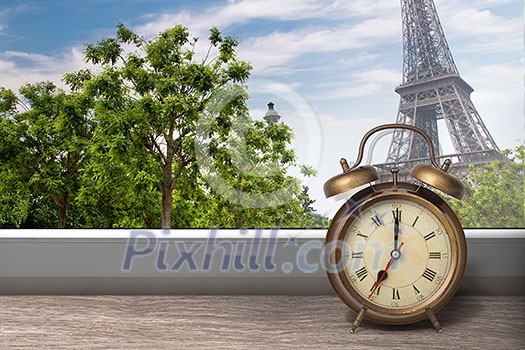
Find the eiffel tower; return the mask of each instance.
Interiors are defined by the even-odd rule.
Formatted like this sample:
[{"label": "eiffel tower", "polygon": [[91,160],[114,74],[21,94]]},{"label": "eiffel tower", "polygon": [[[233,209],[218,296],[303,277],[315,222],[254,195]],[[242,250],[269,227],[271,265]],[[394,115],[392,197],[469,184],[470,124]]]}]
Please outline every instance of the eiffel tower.
[{"label": "eiffel tower", "polygon": [[[503,158],[497,146],[483,122],[470,98],[473,88],[461,78],[447,43],[433,0],[402,0],[403,50],[403,74],[402,83],[395,90],[400,96],[397,123],[413,125],[425,131],[431,138],[438,159],[450,158],[454,163],[449,171],[464,175],[469,164],[480,165]],[[394,166],[398,166],[401,173],[407,173],[417,162],[428,161],[428,145],[421,136],[404,129],[396,129],[393,135],[387,158],[384,164],[376,164],[378,168],[385,171]],[[443,119],[447,127],[455,153],[446,155],[441,154],[438,137],[438,122]]]}]

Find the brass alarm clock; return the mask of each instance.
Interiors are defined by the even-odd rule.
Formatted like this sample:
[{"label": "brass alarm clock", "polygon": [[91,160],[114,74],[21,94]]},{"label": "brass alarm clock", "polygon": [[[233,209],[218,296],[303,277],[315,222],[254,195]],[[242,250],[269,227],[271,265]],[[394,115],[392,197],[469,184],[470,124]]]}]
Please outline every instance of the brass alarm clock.
[{"label": "brass alarm clock", "polygon": [[346,201],[333,218],[325,240],[324,250],[329,280],[340,299],[359,314],[350,330],[354,331],[364,318],[381,324],[407,324],[429,318],[436,329],[441,332],[441,327],[435,315],[455,294],[463,277],[467,256],[466,241],[461,224],[454,212],[441,197],[423,185],[398,181],[398,168],[391,168],[392,182],[374,183],[380,177],[373,166],[359,166],[367,139],[377,131],[395,128],[407,129],[423,136],[429,145],[430,164],[418,164],[411,171],[412,177],[451,196],[461,199],[464,194],[464,185],[447,171],[451,162],[447,159],[441,167],[437,164],[431,139],[425,132],[413,126],[402,124],[386,124],[370,130],[361,141],[358,158],[353,167],[349,167],[345,159],[340,160],[344,172],[328,180],[324,185],[324,194],[328,197],[369,184]]}]

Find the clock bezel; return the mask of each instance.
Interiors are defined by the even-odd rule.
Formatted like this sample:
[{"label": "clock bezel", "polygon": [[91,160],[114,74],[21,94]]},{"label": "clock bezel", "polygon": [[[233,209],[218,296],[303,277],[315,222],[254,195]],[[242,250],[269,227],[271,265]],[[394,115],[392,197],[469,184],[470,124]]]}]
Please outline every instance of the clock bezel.
[{"label": "clock bezel", "polygon": [[327,269],[327,273],[330,283],[341,300],[354,311],[359,313],[364,307],[367,311],[366,318],[378,323],[389,324],[407,324],[416,322],[426,318],[427,309],[437,312],[448,303],[458,289],[462,279],[466,265],[467,251],[465,236],[461,225],[456,215],[447,203],[438,195],[424,187],[409,183],[399,182],[395,185],[391,182],[370,186],[356,193],[342,206],[334,217],[328,231],[325,241],[325,256],[328,266],[341,266],[343,260],[341,247],[336,248],[330,243],[343,241],[347,233],[345,229],[355,218],[354,213],[387,198],[398,198],[413,202],[432,212],[440,221],[449,237],[451,250],[449,259],[451,259],[450,267],[441,285],[434,293],[419,304],[404,308],[386,308],[371,302],[362,297],[349,281],[344,269]]}]

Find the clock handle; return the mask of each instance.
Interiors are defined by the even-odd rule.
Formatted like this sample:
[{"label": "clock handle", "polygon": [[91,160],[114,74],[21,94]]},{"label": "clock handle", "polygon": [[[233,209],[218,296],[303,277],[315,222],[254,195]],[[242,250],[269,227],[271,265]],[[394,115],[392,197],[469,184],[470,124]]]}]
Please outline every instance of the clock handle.
[{"label": "clock handle", "polygon": [[433,166],[437,168],[440,168],[435,158],[435,153],[432,141],[428,135],[422,130],[414,126],[406,124],[393,123],[391,124],[386,124],[378,126],[372,129],[366,133],[360,143],[358,156],[355,162],[350,170],[351,170],[359,166],[363,158],[364,150],[365,145],[368,139],[375,133],[382,130],[391,129],[404,129],[408,130],[413,131],[419,134],[425,139],[429,146],[429,150],[430,160]]},{"label": "clock handle", "polygon": [[[364,152],[365,145],[370,136],[379,131],[387,129],[406,129],[420,134],[426,141],[429,147],[429,155],[432,165],[426,164],[417,164],[411,171],[411,176],[431,186],[440,190],[449,195],[461,200],[465,194],[465,189],[463,183],[454,176],[447,172],[451,163],[450,159],[446,159],[441,167],[438,164],[435,157],[435,153],[432,141],[426,132],[412,125],[393,123],[395,124],[386,124],[375,127],[366,133],[360,143],[358,157],[353,167],[343,171],[349,173],[358,167],[362,160]],[[394,183],[396,183],[396,177],[394,177]]]},{"label": "clock handle", "polygon": [[[406,129],[420,134],[426,141],[429,146],[429,155],[431,164],[417,164],[410,173],[412,177],[442,191],[447,194],[459,199],[463,198],[465,191],[463,183],[454,176],[447,172],[451,163],[450,159],[446,159],[441,168],[436,161],[434,148],[431,140],[427,133],[420,129],[411,125],[394,123],[377,126],[366,133],[360,143],[358,157],[351,168],[343,157],[340,162],[344,173],[335,176],[325,182],[324,187],[325,196],[329,197],[371,182],[376,181],[379,177],[375,168],[369,165],[359,166],[363,158],[365,145],[370,136],[379,131],[387,129]],[[394,187],[398,178],[394,175]]]}]

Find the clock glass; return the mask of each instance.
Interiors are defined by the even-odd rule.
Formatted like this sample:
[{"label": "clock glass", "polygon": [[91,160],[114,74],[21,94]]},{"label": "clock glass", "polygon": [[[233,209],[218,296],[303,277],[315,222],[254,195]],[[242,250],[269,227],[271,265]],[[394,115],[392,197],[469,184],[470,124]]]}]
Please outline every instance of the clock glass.
[{"label": "clock glass", "polygon": [[361,208],[359,215],[348,221],[344,228],[343,245],[344,279],[352,286],[364,303],[371,303],[383,308],[401,310],[423,304],[433,296],[442,287],[451,268],[451,244],[446,227],[438,213],[419,201],[409,200],[395,194],[371,202]]}]

